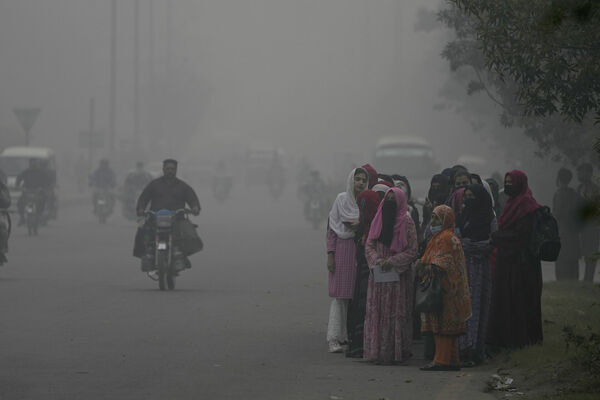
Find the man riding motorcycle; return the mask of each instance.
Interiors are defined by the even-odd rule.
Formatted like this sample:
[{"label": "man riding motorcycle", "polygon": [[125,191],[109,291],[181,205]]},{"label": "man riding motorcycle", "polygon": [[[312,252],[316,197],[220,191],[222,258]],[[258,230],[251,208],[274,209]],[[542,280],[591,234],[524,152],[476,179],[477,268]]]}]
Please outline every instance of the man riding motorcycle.
[{"label": "man riding motorcycle", "polygon": [[[169,210],[173,212],[184,208],[187,204],[193,215],[198,215],[201,209],[198,197],[192,187],[176,177],[178,164],[177,160],[168,159],[163,162],[163,176],[152,181],[145,187],[138,200],[136,208],[138,217],[144,217],[148,207],[151,212],[156,212],[160,210]],[[139,228],[135,240],[134,256],[141,258],[149,254],[152,250],[153,227],[146,220],[144,225]],[[152,279],[156,279],[153,273],[154,270],[146,271]],[[183,219],[174,222],[181,225]]]},{"label": "man riding motorcycle", "polygon": [[40,167],[39,160],[32,158],[29,162],[29,166],[27,169],[17,176],[15,186],[22,189],[22,194],[17,203],[19,215],[19,226],[24,225],[25,221],[24,215],[27,196],[31,193],[36,193],[37,197],[37,207],[39,215],[43,215],[48,189],[51,184],[50,176]]},{"label": "man riding motorcycle", "polygon": [[90,177],[90,186],[94,189],[93,198],[94,212],[96,212],[97,200],[101,192],[105,192],[109,194],[110,205],[110,209],[112,209],[114,202],[114,198],[111,191],[116,185],[116,174],[110,167],[107,159],[101,159],[99,165],[99,167],[94,171]]},{"label": "man riding motorcycle", "polygon": [[144,163],[139,160],[136,164],[136,169],[128,174],[124,182],[123,187],[122,199],[123,203],[123,208],[126,218],[135,219],[137,196],[153,179],[152,175],[144,169]]}]

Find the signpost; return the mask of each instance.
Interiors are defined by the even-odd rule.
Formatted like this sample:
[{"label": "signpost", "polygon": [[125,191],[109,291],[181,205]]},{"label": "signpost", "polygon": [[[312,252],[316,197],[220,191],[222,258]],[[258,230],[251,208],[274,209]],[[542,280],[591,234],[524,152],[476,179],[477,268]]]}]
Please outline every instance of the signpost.
[{"label": "signpost", "polygon": [[30,142],[30,133],[41,110],[40,108],[29,108],[25,107],[23,108],[13,108],[13,112],[17,118],[19,122],[21,127],[25,133],[26,137],[26,145],[29,146]]}]

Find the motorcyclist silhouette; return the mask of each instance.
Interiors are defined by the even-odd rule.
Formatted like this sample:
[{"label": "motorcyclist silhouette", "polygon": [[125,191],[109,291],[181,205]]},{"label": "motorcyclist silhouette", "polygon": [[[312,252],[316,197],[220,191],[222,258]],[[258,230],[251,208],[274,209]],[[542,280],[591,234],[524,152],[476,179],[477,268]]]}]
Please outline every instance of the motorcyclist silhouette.
[{"label": "motorcyclist silhouette", "polygon": [[47,191],[51,183],[50,176],[40,167],[39,160],[33,158],[29,160],[29,167],[16,177],[16,188],[23,188],[23,192],[17,203],[19,215],[19,226],[24,225],[25,221],[24,216],[26,193],[31,191],[39,193],[37,204],[38,212],[42,215],[45,207]]},{"label": "motorcyclist silhouette", "polygon": [[[163,176],[151,181],[142,192],[138,200],[136,208],[138,217],[143,217],[148,209],[154,212],[161,210],[169,210],[173,212],[184,208],[187,204],[193,215],[198,215],[201,208],[197,195],[191,186],[176,177],[178,164],[176,160],[168,159],[163,162]],[[138,229],[135,240],[134,256],[141,258],[150,252],[153,235],[152,228],[146,220]],[[146,271],[151,278],[155,279],[151,271]]]},{"label": "motorcyclist silhouette", "polygon": [[125,180],[124,186],[128,192],[134,193],[139,190],[143,190],[153,179],[151,174],[145,170],[143,161],[138,161],[136,164],[136,169],[128,174]]},{"label": "motorcyclist silhouette", "polygon": [[129,219],[135,219],[136,213],[136,206],[137,198],[142,191],[153,179],[152,175],[144,169],[144,163],[139,160],[136,164],[136,169],[130,172],[127,176],[124,182],[121,200],[122,200],[123,212],[124,216]]},{"label": "motorcyclist silhouette", "polygon": [[110,168],[109,163],[107,159],[101,159],[99,165],[99,167],[94,171],[90,177],[90,185],[94,190],[93,196],[94,212],[96,209],[97,199],[100,192],[105,191],[110,194],[111,208],[114,204],[114,198],[111,191],[116,185],[116,175],[114,171]]}]

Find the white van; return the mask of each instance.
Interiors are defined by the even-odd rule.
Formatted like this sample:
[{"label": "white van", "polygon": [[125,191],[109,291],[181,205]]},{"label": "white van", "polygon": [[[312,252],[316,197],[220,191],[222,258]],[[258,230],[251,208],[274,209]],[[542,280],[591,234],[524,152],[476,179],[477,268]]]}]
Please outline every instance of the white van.
[{"label": "white van", "polygon": [[426,195],[432,175],[438,172],[439,167],[434,158],[433,151],[429,143],[424,139],[419,137],[405,136],[391,136],[378,139],[373,160],[373,165],[378,173],[383,173],[388,175],[399,174],[407,177],[411,183],[414,199],[419,199]]},{"label": "white van", "polygon": [[50,148],[36,147],[7,147],[0,154],[0,170],[6,175],[7,185],[11,193],[11,210],[16,210],[17,201],[20,195],[20,191],[15,186],[17,176],[22,172],[28,168],[30,159],[37,159],[47,161],[50,169],[56,171],[56,163],[54,151]]}]

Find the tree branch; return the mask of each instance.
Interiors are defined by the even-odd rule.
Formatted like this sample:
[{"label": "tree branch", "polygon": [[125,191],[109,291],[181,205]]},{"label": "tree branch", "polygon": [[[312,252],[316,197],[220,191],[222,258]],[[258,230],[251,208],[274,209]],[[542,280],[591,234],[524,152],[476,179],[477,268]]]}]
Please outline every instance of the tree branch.
[{"label": "tree branch", "polygon": [[496,98],[491,92],[487,86],[485,82],[484,82],[479,70],[474,66],[472,66],[472,67],[476,73],[479,81],[490,99],[499,105],[505,110],[510,112],[509,108],[503,103]]}]

